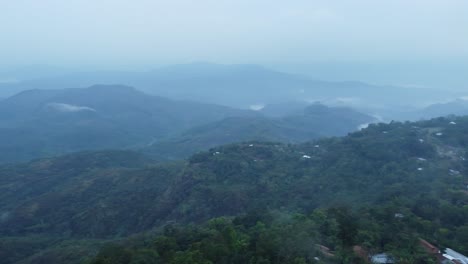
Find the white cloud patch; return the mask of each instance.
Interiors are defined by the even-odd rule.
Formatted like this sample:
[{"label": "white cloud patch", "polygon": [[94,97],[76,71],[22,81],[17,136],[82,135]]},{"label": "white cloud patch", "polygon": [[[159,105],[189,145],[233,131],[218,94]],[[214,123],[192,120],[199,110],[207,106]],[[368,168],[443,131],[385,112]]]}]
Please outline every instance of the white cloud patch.
[{"label": "white cloud patch", "polygon": [[338,107],[339,106],[359,106],[364,105],[364,103],[362,99],[357,97],[334,97],[336,98],[310,99],[306,100],[310,103],[315,102],[319,102],[328,106]]},{"label": "white cloud patch", "polygon": [[248,107],[252,110],[257,111],[261,110],[266,106],[263,104],[253,104],[255,105],[251,105]]},{"label": "white cloud patch", "polygon": [[360,130],[366,129],[370,124],[371,123],[365,123],[360,125],[359,125],[357,129]]},{"label": "white cloud patch", "polygon": [[60,112],[78,112],[87,111],[96,112],[96,110],[90,107],[84,106],[73,105],[64,103],[50,103],[47,105],[48,107]]},{"label": "white cloud patch", "polygon": [[368,128],[370,124],[376,123],[379,122],[384,122],[384,120],[380,115],[374,114],[372,115],[371,116],[375,119],[372,122],[364,123],[358,126],[357,128],[358,130],[362,130]]}]

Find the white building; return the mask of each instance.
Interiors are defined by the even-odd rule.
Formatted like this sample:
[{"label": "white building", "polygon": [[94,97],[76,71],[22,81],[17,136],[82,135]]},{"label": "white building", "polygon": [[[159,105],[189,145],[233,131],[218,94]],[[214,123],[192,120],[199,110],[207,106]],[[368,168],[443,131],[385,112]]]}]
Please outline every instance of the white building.
[{"label": "white building", "polygon": [[443,257],[451,261],[453,262],[451,263],[456,263],[458,262],[464,264],[468,264],[468,257],[465,256],[449,248],[448,247],[445,251],[445,254],[443,254]]}]

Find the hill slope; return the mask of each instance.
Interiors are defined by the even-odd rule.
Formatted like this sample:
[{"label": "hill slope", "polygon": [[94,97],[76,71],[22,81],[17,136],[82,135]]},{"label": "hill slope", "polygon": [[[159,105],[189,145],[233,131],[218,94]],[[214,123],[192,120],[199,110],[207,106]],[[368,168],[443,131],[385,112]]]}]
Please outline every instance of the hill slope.
[{"label": "hill slope", "polygon": [[147,95],[127,86],[107,86],[100,85],[81,89],[47,90],[33,90],[23,92],[0,102],[0,154],[0,162],[23,160],[81,150],[119,148],[140,146],[196,126],[225,118],[229,116],[243,116],[256,115],[255,113],[221,106],[181,101],[175,101],[160,97]]},{"label": "hill slope", "polygon": [[[1,216],[0,235],[4,237],[51,236],[72,239],[96,238],[111,239],[161,227],[169,223],[199,223],[214,217],[241,215],[250,211],[278,211],[288,214],[294,212],[308,214],[319,208],[341,205],[351,208],[382,208],[386,213],[379,216],[378,209],[365,211],[372,216],[361,219],[389,219],[384,215],[400,213],[406,216],[403,233],[395,238],[368,238],[365,233],[354,237],[350,241],[381,243],[372,247],[385,248],[386,244],[415,234],[462,251],[467,250],[463,234],[466,228],[468,168],[466,160],[468,117],[452,119],[441,118],[423,122],[379,124],[341,138],[334,138],[296,145],[252,142],[222,146],[194,155],[186,162],[152,166],[137,155],[129,153],[105,154],[74,154],[60,158],[41,160],[22,165],[0,167],[0,208]],[[381,224],[365,222],[363,231]],[[395,230],[396,223],[392,222],[384,228]]]},{"label": "hill slope", "polygon": [[308,106],[300,112],[280,118],[254,117],[231,117],[205,125],[193,128],[188,130],[183,133],[168,140],[163,140],[143,149],[144,153],[159,160],[176,159],[187,158],[194,153],[218,146],[230,143],[246,141],[270,141],[288,143],[296,143],[308,141],[322,137],[341,136],[357,130],[363,126],[376,120],[373,117],[357,112],[349,108],[328,107],[318,104],[314,104]]},{"label": "hill slope", "polygon": [[[107,226],[106,230],[92,231],[94,225],[81,223],[77,235],[91,234],[114,235],[117,230],[104,223],[114,220],[125,233],[144,229],[149,226],[137,224],[126,226],[115,216],[129,210],[126,205],[134,207],[133,195],[145,196],[143,191],[127,183],[143,184],[152,195],[147,196],[145,203],[152,203],[153,213],[161,210],[165,212],[151,220],[140,217],[133,220],[154,223],[171,220],[188,221],[200,220],[215,216],[236,214],[256,206],[267,206],[273,208],[285,207],[296,210],[303,210],[341,201],[356,203],[373,203],[397,194],[407,197],[418,194],[422,188],[428,194],[449,186],[454,190],[464,191],[465,169],[464,152],[468,141],[463,132],[468,123],[465,119],[457,120],[457,125],[450,125],[447,120],[416,123],[419,128],[412,128],[412,124],[373,125],[369,128],[346,137],[319,141],[311,144],[289,145],[260,143],[256,142],[223,146],[195,155],[183,167],[158,165],[165,173],[160,174],[149,168],[123,169],[116,166],[100,168],[103,159],[112,160],[116,158],[104,155],[90,165],[73,155],[47,160],[40,160],[24,165],[2,167],[1,177],[2,185],[1,210],[8,213],[8,219],[0,228],[0,232],[51,232],[46,228],[32,229],[37,223],[52,221],[49,226],[61,232],[68,230],[74,225],[61,223],[83,215],[82,209],[67,206],[82,198],[114,201],[118,198],[120,206],[112,209],[110,214],[103,213],[99,223]],[[54,206],[54,211],[42,210],[43,206],[50,207],[49,195],[55,197],[60,196],[60,205]],[[114,196],[103,192],[118,192],[122,187],[130,196]],[[51,183],[44,182],[48,188],[33,183],[42,181],[41,177],[55,181]],[[92,207],[82,200],[84,208],[91,208],[100,204],[97,200]],[[51,217],[49,213],[62,214],[66,217]],[[73,159],[60,168],[55,165]],[[452,177],[450,170],[458,171],[457,177]],[[103,181],[111,181],[113,187],[109,188]],[[35,194],[23,195],[24,190]],[[435,133],[444,133],[440,137]],[[147,214],[141,211],[137,214]]]}]

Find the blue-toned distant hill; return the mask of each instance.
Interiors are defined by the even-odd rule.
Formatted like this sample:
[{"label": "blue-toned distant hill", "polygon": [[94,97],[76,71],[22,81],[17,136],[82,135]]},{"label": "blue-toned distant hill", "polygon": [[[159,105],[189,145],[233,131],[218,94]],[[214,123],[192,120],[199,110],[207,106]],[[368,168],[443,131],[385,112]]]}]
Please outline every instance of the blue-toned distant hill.
[{"label": "blue-toned distant hill", "polygon": [[419,111],[415,114],[415,118],[426,118],[424,119],[433,118],[439,116],[457,115],[461,116],[468,115],[468,101],[463,99],[458,99],[449,102],[430,105],[423,109]]},{"label": "blue-toned distant hill", "polygon": [[38,90],[27,90],[0,102],[0,163],[22,161],[43,157],[53,156],[76,151],[89,150],[141,148],[150,145],[146,150],[153,157],[162,160],[185,158],[201,150],[224,144],[249,140],[268,140],[284,142],[302,142],[319,137],[344,135],[349,132],[357,130],[360,125],[372,122],[374,118],[347,108],[331,108],[317,104],[308,106],[305,111],[289,114],[281,118],[267,117],[263,111],[240,110],[223,106],[186,101],[173,100],[161,97],[148,95],[128,86],[114,85],[97,85],[87,88]]},{"label": "blue-toned distant hill", "polygon": [[455,116],[461,116],[468,115],[468,102],[467,98],[463,96],[459,98],[439,103],[434,103],[427,105],[423,107],[408,109],[395,109],[392,111],[390,111],[388,117],[394,120],[408,120],[412,121],[425,120],[438,117]]},{"label": "blue-toned distant hill", "polygon": [[373,117],[360,113],[349,108],[329,107],[319,104],[312,104],[303,109],[299,112],[292,114],[288,114],[283,117],[268,117],[262,116],[240,117],[232,117],[190,129],[181,134],[168,139],[157,142],[143,149],[143,152],[154,158],[161,160],[186,158],[199,151],[206,150],[213,147],[230,143],[246,141],[271,141],[289,143],[296,143],[308,141],[322,137],[342,136],[360,129],[368,124],[377,121]]},{"label": "blue-toned distant hill", "polygon": [[31,90],[22,92],[0,102],[0,162],[24,160],[82,150],[137,147],[148,144],[153,141],[175,134],[196,126],[219,120],[231,116],[253,116],[258,114],[252,111],[234,109],[222,106],[184,101],[177,101],[145,94],[130,87],[114,85],[109,86],[97,85],[88,88],[53,90]]},{"label": "blue-toned distant hill", "polygon": [[246,108],[252,105],[281,103],[300,100],[304,101],[325,101],[373,108],[412,105],[429,101],[436,101],[455,97],[445,91],[392,86],[383,86],[351,81],[347,82],[331,82],[314,80],[304,76],[285,73],[272,70],[256,65],[225,65],[206,63],[195,63],[163,67],[152,71],[142,72],[109,71],[73,73],[57,76],[26,80],[22,80],[17,83],[8,83],[0,84],[0,95],[11,95],[21,90],[36,89],[59,89],[73,87],[87,87],[98,83],[105,84],[121,84],[130,85],[145,92],[174,99],[193,100],[230,106],[240,108]]}]

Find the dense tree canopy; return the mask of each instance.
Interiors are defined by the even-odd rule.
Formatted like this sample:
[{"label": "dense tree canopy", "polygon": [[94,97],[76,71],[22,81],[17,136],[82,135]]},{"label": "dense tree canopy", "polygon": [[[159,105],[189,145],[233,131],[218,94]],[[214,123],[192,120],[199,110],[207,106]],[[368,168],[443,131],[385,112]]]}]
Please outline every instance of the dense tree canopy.
[{"label": "dense tree canopy", "polygon": [[[1,245],[10,249],[3,257],[12,263],[21,260],[31,263],[62,261],[75,252],[84,252],[80,258],[69,257],[76,263],[85,260],[94,263],[360,263],[359,252],[369,254],[384,252],[391,254],[402,263],[431,263],[431,259],[419,244],[420,237],[441,248],[449,247],[461,252],[468,252],[468,209],[466,145],[468,118],[453,117],[413,123],[377,124],[342,138],[330,138],[298,145],[258,142],[247,142],[221,146],[194,155],[186,161],[164,164],[155,164],[132,152],[107,152],[74,154],[56,158],[39,160],[26,164],[0,167]],[[95,255],[103,243],[108,245]],[[79,241],[72,246],[70,241]]]}]

